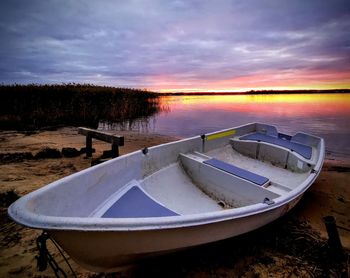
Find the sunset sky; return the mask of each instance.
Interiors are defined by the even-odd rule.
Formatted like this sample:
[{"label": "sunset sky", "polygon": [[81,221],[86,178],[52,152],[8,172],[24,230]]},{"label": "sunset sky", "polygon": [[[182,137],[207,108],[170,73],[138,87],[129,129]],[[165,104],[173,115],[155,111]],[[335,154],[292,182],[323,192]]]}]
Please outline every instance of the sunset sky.
[{"label": "sunset sky", "polygon": [[86,83],[115,86],[145,88],[158,91],[244,91],[254,89],[315,89],[350,88],[350,0],[292,0],[172,1],[124,1],[22,0],[0,0],[0,83],[8,84],[19,83]]}]

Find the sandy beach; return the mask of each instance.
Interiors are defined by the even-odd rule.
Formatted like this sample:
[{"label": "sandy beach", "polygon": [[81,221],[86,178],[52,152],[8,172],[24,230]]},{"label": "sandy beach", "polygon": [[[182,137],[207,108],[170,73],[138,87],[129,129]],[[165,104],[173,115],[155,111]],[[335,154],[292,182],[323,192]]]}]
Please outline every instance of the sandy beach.
[{"label": "sandy beach", "polygon": [[[349,266],[346,257],[342,260],[331,258],[327,248],[327,234],[322,219],[326,214],[336,217],[339,234],[348,257],[350,247],[350,164],[349,160],[327,157],[321,174],[296,208],[283,218],[263,228],[243,236],[169,255],[153,259],[113,275],[97,274],[86,271],[70,260],[77,277],[143,277],[148,276],[187,277],[318,277],[339,277],[347,272]],[[36,238],[41,231],[27,229],[16,224],[9,219],[6,212],[8,205],[18,197],[41,187],[53,181],[91,166],[91,160],[100,156],[104,150],[110,150],[110,144],[95,140],[92,145],[96,150],[92,158],[85,158],[83,154],[75,157],[47,158],[35,158],[35,155],[46,148],[56,149],[60,151],[64,148],[74,148],[78,150],[85,146],[85,137],[77,134],[77,129],[67,127],[56,130],[27,133],[12,131],[0,131],[0,199],[1,203],[0,264],[0,277],[56,277],[50,268],[42,272],[37,271],[35,256],[37,255]],[[120,148],[120,153],[124,154],[162,143],[173,141],[177,138],[154,134],[143,134],[127,131],[121,131],[117,134],[125,136],[125,146]],[[69,270],[53,245],[49,244],[49,249],[65,272],[69,274]],[[34,157],[27,156],[23,153],[31,153]],[[15,157],[13,153],[23,154]]]}]

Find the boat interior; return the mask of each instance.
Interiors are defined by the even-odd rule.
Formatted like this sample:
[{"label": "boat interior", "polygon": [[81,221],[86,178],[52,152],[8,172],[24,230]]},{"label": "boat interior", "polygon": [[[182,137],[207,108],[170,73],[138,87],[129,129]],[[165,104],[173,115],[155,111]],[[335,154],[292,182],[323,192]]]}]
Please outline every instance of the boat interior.
[{"label": "boat interior", "polygon": [[306,139],[305,135],[299,134],[293,137],[273,131],[274,135],[258,132],[229,137],[225,144],[207,151],[203,147],[202,151],[193,151],[179,154],[177,161],[152,173],[141,180],[133,180],[121,190],[117,192],[106,202],[91,214],[91,216],[98,217],[157,217],[196,214],[243,207],[259,203],[273,204],[275,199],[288,193],[304,182],[312,171],[316,161],[317,146],[303,144],[301,139]]},{"label": "boat interior", "polygon": [[42,190],[27,202],[27,208],[39,214],[62,217],[134,218],[163,217],[172,217],[213,212],[241,208],[262,203],[268,205],[274,204],[279,197],[285,196],[304,183],[314,171],[320,157],[321,139],[310,135],[299,133],[293,136],[278,133],[275,127],[261,124],[249,124],[242,127],[182,140],[150,148],[148,153],[137,152],[110,161],[75,174],[54,183],[46,189]]}]

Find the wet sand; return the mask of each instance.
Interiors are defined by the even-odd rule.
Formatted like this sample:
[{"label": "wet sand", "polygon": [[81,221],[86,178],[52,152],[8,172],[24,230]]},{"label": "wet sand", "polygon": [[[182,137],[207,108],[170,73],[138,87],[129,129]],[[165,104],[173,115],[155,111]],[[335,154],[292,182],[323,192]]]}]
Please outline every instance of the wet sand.
[{"label": "wet sand", "polygon": [[[328,276],[344,273],[348,267],[345,258],[341,263],[329,254],[326,240],[327,236],[322,217],[329,215],[335,216],[343,245],[346,249],[350,249],[350,176],[350,162],[346,160],[335,160],[328,158],[318,179],[304,196],[299,205],[283,218],[263,228],[243,236],[169,255],[153,259],[116,274],[106,276],[111,277],[139,277],[150,276],[185,277],[276,277],[316,277],[321,274]],[[35,258],[37,251],[35,239],[41,231],[24,228],[14,223],[7,217],[6,208],[16,198],[43,186],[48,183],[91,166],[91,158],[87,159],[81,155],[73,158],[35,159],[0,162],[1,225],[0,240],[0,277],[55,277],[50,267],[42,273],[37,271]],[[45,131],[29,134],[14,132],[0,132],[0,154],[19,152],[30,152],[34,155],[46,147],[61,150],[64,146],[79,149],[85,146],[85,137],[77,134],[77,128],[63,128],[55,131]],[[151,134],[142,134],[126,131],[117,133],[125,136],[125,146],[119,149],[122,154],[159,144],[176,140],[177,138]],[[97,274],[86,271],[70,260],[77,277],[105,277],[105,274]],[[104,150],[110,150],[110,144],[95,140],[92,145],[96,150],[92,158],[100,156]],[[53,245],[48,243],[49,249],[65,272],[69,274],[69,270]]]}]

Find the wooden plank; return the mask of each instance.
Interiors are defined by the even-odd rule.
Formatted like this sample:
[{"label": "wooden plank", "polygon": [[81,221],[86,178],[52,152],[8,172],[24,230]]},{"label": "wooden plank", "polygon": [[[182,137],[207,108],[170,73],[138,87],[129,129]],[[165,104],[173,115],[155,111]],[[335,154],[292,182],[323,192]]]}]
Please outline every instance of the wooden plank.
[{"label": "wooden plank", "polygon": [[112,143],[112,145],[123,146],[124,146],[124,137],[122,136],[114,135],[100,131],[95,130],[87,128],[81,127],[78,128],[78,133],[87,136],[91,136],[91,138],[94,138],[105,142]]}]

